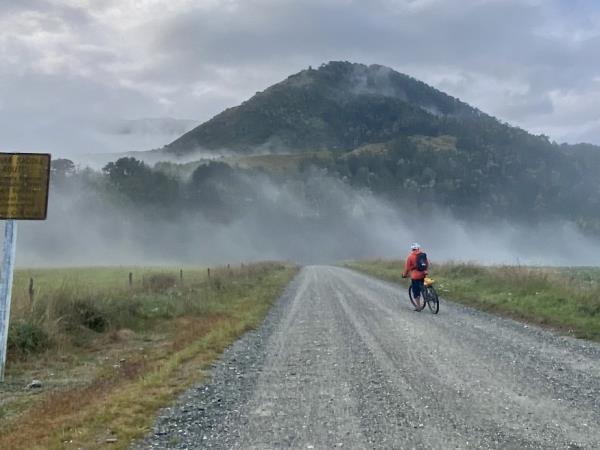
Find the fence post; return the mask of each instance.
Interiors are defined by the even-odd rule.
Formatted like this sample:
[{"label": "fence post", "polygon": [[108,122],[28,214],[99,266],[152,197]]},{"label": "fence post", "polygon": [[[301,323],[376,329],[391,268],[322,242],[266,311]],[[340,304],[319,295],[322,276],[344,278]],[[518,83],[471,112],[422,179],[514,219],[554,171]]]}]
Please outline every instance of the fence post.
[{"label": "fence post", "polygon": [[211,276],[210,272],[210,268],[207,268],[207,274],[209,281]]},{"label": "fence post", "polygon": [[28,292],[29,296],[31,310],[33,310],[34,300],[34,293],[35,295],[34,286],[34,281],[33,277],[30,277],[29,284]]},{"label": "fence post", "polygon": [[128,279],[129,288],[132,288],[133,280],[133,276],[132,272],[129,272]]},{"label": "fence post", "polygon": [[183,269],[180,269],[180,282],[183,283]]}]

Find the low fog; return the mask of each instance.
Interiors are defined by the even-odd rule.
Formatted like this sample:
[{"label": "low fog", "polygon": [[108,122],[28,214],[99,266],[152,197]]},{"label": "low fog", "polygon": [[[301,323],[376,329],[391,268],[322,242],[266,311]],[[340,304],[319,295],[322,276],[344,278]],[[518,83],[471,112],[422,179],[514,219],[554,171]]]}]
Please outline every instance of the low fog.
[{"label": "low fog", "polygon": [[51,190],[48,219],[41,222],[19,222],[17,265],[22,266],[122,265],[132,264],[153,265],[168,264],[209,265],[265,260],[286,260],[303,264],[330,263],[359,258],[404,258],[412,241],[420,242],[432,261],[471,261],[489,264],[596,265],[600,264],[600,242],[584,236],[568,223],[555,222],[533,227],[503,223],[481,225],[465,223],[453,218],[451,212],[440,210],[425,212],[395,208],[365,191],[359,191],[315,168],[306,183],[291,180],[278,184],[264,174],[243,180],[251,187],[244,198],[236,198],[235,209],[226,214],[226,219],[216,220],[202,211],[179,211],[167,217],[124,203],[120,205],[85,184],[67,191],[58,189]]}]

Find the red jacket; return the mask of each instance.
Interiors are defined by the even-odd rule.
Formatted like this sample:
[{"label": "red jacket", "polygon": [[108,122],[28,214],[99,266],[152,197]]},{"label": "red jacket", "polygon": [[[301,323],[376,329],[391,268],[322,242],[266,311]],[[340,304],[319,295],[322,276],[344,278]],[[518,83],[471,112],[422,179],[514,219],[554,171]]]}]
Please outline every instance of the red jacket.
[{"label": "red jacket", "polygon": [[419,250],[413,250],[408,256],[405,264],[405,268],[403,274],[404,277],[408,276],[409,271],[411,275],[411,279],[416,280],[420,280],[425,278],[427,274],[427,271],[418,271],[416,268],[417,255],[422,252]]}]

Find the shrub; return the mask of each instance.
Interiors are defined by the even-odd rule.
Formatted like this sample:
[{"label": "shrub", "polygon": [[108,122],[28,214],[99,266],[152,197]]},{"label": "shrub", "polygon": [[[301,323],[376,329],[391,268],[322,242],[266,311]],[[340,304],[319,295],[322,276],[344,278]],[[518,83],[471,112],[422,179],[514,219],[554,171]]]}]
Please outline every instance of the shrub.
[{"label": "shrub", "polygon": [[143,284],[144,288],[149,290],[153,292],[164,292],[176,286],[177,278],[171,274],[159,273],[148,276],[143,278]]},{"label": "shrub", "polygon": [[221,278],[219,277],[214,277],[212,283],[215,289],[219,290],[223,288],[224,284]]},{"label": "shrub", "polygon": [[76,323],[80,324],[96,332],[104,332],[108,327],[109,321],[105,314],[97,307],[92,303],[88,301],[78,301],[74,303],[74,311],[76,319]]},{"label": "shrub", "polygon": [[9,351],[22,355],[27,355],[41,352],[47,349],[51,344],[50,339],[46,332],[39,326],[30,322],[22,320],[10,325],[8,336],[8,347]]},{"label": "shrub", "polygon": [[84,327],[97,332],[104,332],[108,327],[110,322],[105,312],[101,310],[99,306],[103,303],[100,299],[88,298],[83,299],[64,299],[55,303],[55,307],[54,314],[59,317],[59,322],[64,329],[72,331]]}]

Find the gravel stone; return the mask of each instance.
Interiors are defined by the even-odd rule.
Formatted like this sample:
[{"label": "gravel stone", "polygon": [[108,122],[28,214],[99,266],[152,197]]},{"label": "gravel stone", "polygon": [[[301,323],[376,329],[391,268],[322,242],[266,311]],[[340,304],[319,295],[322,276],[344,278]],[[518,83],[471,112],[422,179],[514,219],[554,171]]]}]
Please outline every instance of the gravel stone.
[{"label": "gravel stone", "polygon": [[42,382],[39,380],[35,379],[30,383],[28,384],[27,388],[30,389],[41,389],[43,386]]}]

